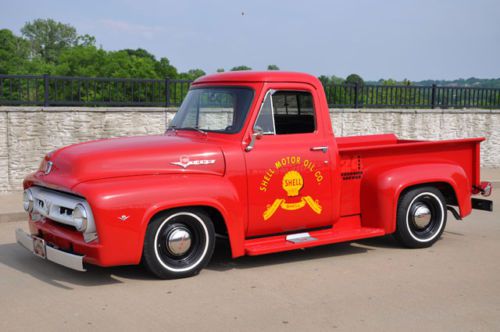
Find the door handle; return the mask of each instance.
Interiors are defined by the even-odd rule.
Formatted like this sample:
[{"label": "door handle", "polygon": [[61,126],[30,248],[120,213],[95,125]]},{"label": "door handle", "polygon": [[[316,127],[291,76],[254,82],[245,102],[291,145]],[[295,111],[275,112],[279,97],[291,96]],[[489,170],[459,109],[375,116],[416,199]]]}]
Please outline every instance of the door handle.
[{"label": "door handle", "polygon": [[309,150],[314,151],[320,151],[324,153],[326,153],[328,151],[328,147],[326,146],[319,146],[317,147],[311,147],[311,149]]}]

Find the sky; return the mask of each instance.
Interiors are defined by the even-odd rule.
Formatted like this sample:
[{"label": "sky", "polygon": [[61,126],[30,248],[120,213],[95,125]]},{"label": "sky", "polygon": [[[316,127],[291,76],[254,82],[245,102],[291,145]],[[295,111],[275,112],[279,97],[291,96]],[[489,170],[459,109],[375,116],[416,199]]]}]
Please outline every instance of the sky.
[{"label": "sky", "polygon": [[107,50],[117,50],[127,48],[144,48],[158,57],[167,57],[180,72],[199,67],[210,74],[220,68],[229,69],[234,66],[246,65],[258,70],[265,70],[269,64],[276,64],[283,70],[307,72],[316,75],[333,75],[344,77],[355,72],[367,80],[377,80],[381,78],[406,79],[414,81],[427,79],[492,78],[500,78],[500,0],[372,0],[330,1],[308,0],[226,0],[195,1],[187,0],[144,0],[76,1],[36,0],[12,1],[0,0],[0,28],[7,28],[19,35],[23,23],[39,18],[50,18],[73,25],[80,34],[89,34],[96,37],[97,44]]}]

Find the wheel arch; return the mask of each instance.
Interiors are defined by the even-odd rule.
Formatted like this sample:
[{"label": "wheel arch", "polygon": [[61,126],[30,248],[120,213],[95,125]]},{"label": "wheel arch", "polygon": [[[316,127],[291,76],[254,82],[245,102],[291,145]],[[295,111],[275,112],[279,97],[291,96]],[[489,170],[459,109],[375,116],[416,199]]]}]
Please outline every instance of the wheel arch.
[{"label": "wheel arch", "polygon": [[224,235],[228,235],[228,231],[225,219],[223,215],[219,209],[211,205],[185,205],[183,206],[173,207],[157,211],[157,212],[150,217],[148,223],[152,220],[156,218],[160,215],[165,214],[175,209],[190,208],[202,210],[204,212],[208,215],[213,223],[215,230],[216,234]]},{"label": "wheel arch", "polygon": [[404,187],[401,191],[398,197],[398,202],[402,195],[403,195],[410,190],[417,188],[429,186],[433,187],[439,190],[443,195],[445,199],[447,205],[458,205],[458,201],[455,189],[449,182],[425,182]]}]

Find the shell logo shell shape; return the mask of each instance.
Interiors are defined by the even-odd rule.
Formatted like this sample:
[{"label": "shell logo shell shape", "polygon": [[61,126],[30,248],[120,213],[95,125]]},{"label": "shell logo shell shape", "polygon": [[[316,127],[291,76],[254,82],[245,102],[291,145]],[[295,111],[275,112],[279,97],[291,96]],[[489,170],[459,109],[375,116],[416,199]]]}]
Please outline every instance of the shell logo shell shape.
[{"label": "shell logo shell shape", "polygon": [[283,188],[286,192],[289,197],[294,197],[299,195],[299,193],[303,186],[303,179],[299,172],[295,171],[289,171],[283,176],[282,185]]}]

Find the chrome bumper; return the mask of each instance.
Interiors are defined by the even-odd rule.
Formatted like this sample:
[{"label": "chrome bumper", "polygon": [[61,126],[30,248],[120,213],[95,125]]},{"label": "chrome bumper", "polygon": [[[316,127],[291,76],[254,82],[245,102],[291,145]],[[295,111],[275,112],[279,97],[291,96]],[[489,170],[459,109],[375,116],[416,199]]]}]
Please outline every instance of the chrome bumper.
[{"label": "chrome bumper", "polygon": [[[83,265],[83,256],[73,254],[58,250],[47,245],[45,246],[46,252],[46,259],[53,262],[66,267],[72,269],[79,271],[86,271]],[[16,241],[22,246],[34,254],[33,237],[25,232],[21,229],[16,229]]]}]

